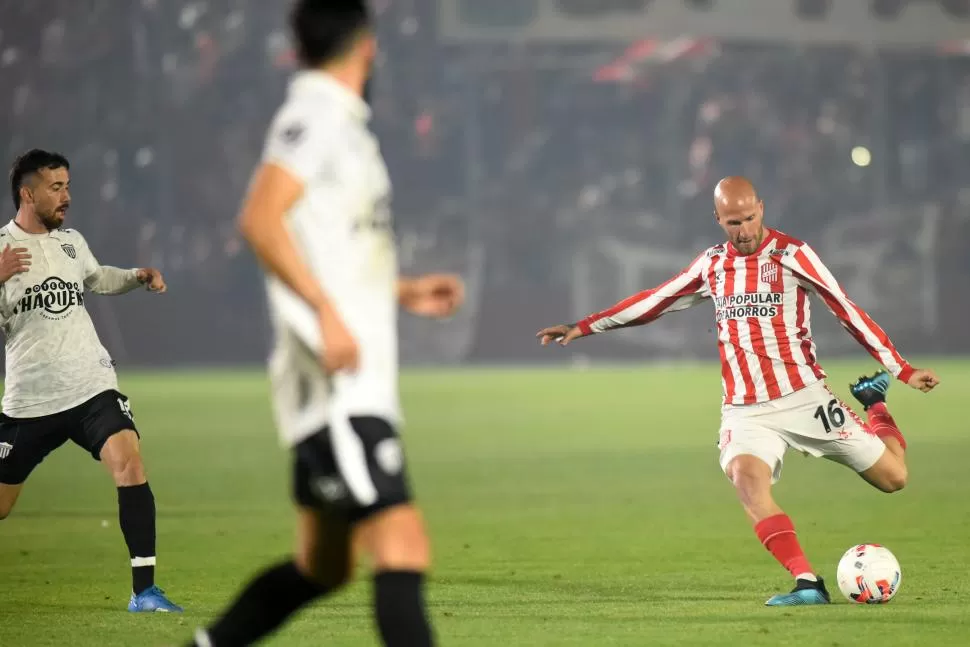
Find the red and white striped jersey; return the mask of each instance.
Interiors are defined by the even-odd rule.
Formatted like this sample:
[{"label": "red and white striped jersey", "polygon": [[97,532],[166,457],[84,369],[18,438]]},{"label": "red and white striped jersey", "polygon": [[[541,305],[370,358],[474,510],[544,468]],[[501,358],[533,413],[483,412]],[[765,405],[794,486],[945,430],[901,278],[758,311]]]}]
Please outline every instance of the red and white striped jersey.
[{"label": "red and white striped jersey", "polygon": [[584,336],[618,328],[644,325],[667,313],[685,309],[709,299],[714,301],[725,404],[744,405],[772,400],[797,391],[824,378],[825,374],[816,358],[816,348],[811,334],[809,292],[818,295],[850,334],[878,361],[900,380],[907,381],[915,370],[899,354],[886,334],[862,309],[849,299],[834,277],[808,244],[776,231],[765,229],[765,238],[756,253],[741,256],[730,243],[716,245],[704,251],[683,271],[659,287],[636,294],[603,311],[584,318],[578,324]]}]

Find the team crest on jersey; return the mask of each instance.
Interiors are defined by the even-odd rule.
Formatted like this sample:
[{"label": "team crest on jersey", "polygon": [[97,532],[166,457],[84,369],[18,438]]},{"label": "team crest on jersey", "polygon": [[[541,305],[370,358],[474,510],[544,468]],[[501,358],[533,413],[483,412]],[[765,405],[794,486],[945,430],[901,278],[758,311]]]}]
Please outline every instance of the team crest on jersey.
[{"label": "team crest on jersey", "polygon": [[771,285],[777,282],[779,277],[779,268],[777,264],[773,263],[767,263],[761,267],[761,282]]},{"label": "team crest on jersey", "polygon": [[72,259],[76,259],[76,250],[74,246],[70,244],[62,244],[61,247],[65,254]]}]

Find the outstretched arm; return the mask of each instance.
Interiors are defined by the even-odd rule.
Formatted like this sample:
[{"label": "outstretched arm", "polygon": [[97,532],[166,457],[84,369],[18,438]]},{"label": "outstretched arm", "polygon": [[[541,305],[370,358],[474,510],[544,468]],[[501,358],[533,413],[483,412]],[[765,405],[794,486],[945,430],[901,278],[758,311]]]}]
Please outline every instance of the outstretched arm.
[{"label": "outstretched arm", "polygon": [[793,254],[781,257],[781,263],[802,279],[804,284],[821,297],[828,308],[836,317],[841,325],[878,361],[895,377],[915,388],[926,391],[936,386],[940,382],[931,371],[916,369],[902,357],[883,329],[860,307],[849,298],[830,271],[811,247],[804,243]]},{"label": "outstretched arm", "polygon": [[153,268],[123,269],[111,266],[98,266],[94,271],[85,278],[85,286],[94,293],[106,295],[117,295],[126,293],[142,285],[146,285],[149,291],[157,293],[166,293],[167,287],[160,271]]},{"label": "outstretched arm", "polygon": [[152,268],[126,269],[100,264],[88,246],[87,241],[81,238],[77,247],[76,251],[84,269],[84,283],[86,288],[97,294],[112,295],[123,294],[147,284],[149,290],[160,293],[165,291],[166,287],[161,274],[158,270]]},{"label": "outstretched arm", "polygon": [[572,325],[563,325],[546,328],[536,333],[544,346],[553,340],[565,345],[574,339],[614,329],[645,325],[668,313],[689,308],[708,298],[703,272],[703,267],[706,261],[706,254],[702,254],[680,273],[658,287],[643,291],[621,301],[610,308],[588,316]]}]

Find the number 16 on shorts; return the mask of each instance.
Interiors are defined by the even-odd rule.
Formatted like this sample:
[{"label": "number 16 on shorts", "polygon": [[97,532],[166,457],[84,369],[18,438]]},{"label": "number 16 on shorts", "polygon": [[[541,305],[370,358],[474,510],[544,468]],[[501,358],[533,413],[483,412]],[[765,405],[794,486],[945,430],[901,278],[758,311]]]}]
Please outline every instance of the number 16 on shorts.
[{"label": "number 16 on shorts", "polygon": [[837,398],[834,398],[829,401],[827,406],[819,405],[815,411],[814,418],[819,420],[826,434],[831,433],[834,429],[838,429],[844,426],[846,420],[845,413]]}]

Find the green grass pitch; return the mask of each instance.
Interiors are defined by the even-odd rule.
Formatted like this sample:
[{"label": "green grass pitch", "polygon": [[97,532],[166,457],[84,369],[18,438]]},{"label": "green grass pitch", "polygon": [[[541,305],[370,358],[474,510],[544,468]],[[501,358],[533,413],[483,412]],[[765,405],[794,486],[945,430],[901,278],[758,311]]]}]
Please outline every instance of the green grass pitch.
[{"label": "green grass pitch", "polygon": [[[933,394],[922,395],[896,382],[890,392],[891,409],[910,441],[910,488],[895,495],[880,494],[838,465],[789,453],[776,497],[794,520],[810,559],[828,580],[837,604],[819,608],[769,609],[762,605],[768,595],[791,588],[788,576],[757,542],[716,462],[720,383],[717,365],[679,365],[592,369],[411,371],[403,378],[407,442],[414,484],[432,531],[436,562],[428,597],[442,647],[713,645],[970,645],[970,432],[967,421],[970,363],[937,361],[943,384]],[[106,473],[77,447],[64,446],[34,472],[12,517],[0,523],[0,646],[179,646],[230,599],[257,568],[288,553],[293,540],[288,455],[277,446],[262,373],[122,374],[143,438],[143,448],[159,511],[159,584],[188,610],[183,616],[133,615],[125,611],[130,585],[126,553],[116,520],[115,492]],[[345,592],[302,613],[268,645],[375,646],[366,577]],[[856,542],[883,542],[899,557],[904,571],[900,593],[891,605],[869,607],[846,604],[836,590],[834,568],[844,550]],[[875,369],[871,359],[827,364],[831,384],[844,399],[850,379]]]}]

